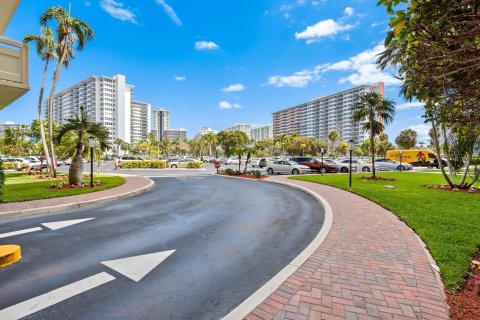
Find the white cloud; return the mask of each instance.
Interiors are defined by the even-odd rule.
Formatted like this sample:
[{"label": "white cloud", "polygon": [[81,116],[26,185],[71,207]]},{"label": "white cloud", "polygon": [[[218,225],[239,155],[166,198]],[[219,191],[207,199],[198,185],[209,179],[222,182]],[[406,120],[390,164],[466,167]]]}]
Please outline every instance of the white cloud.
[{"label": "white cloud", "polygon": [[237,83],[238,84],[233,84],[227,87],[222,89],[223,92],[228,92],[226,93],[235,92],[240,92],[245,90],[245,86],[243,84]]},{"label": "white cloud", "polygon": [[290,86],[291,87],[304,87],[313,82],[318,81],[323,73],[335,71],[348,72],[354,72],[348,76],[341,78],[339,82],[344,83],[348,82],[354,85],[371,84],[379,82],[383,82],[387,85],[396,85],[402,82],[387,72],[383,72],[378,69],[376,63],[377,55],[384,50],[384,45],[378,45],[373,48],[366,50],[350,58],[333,63],[322,64],[310,69],[306,69],[295,73],[291,75],[284,76],[278,75],[269,77],[267,84],[278,87]]},{"label": "white cloud", "polygon": [[355,10],[351,7],[346,7],[344,11],[345,15],[349,17],[353,15],[354,11]]},{"label": "white cloud", "polygon": [[187,80],[186,79],[186,77],[184,76],[180,76],[176,75],[174,76],[175,80],[179,81],[179,82]]},{"label": "white cloud", "polygon": [[124,8],[124,4],[122,2],[118,2],[114,0],[101,0],[100,3],[100,7],[106,12],[116,19],[123,21],[127,21],[132,23],[134,24],[138,24],[135,18],[135,15],[131,10]]},{"label": "white cloud", "polygon": [[174,10],[166,1],[167,0],[155,0],[155,1],[158,5],[162,6],[165,12],[177,26],[182,26],[182,22]]},{"label": "white cloud", "polygon": [[223,100],[224,101],[220,101],[219,104],[220,109],[240,109],[241,107],[241,105],[237,103],[231,104],[230,102]]},{"label": "white cloud", "polygon": [[220,49],[220,46],[213,42],[209,41],[197,41],[195,44],[195,49],[198,50],[216,50]]},{"label": "white cloud", "polygon": [[347,31],[353,28],[355,26],[348,24],[344,25],[335,21],[332,19],[328,19],[319,22],[313,26],[309,26],[303,31],[299,33],[295,33],[295,37],[298,39],[307,39],[305,40],[313,39],[317,39],[323,37],[330,36],[334,36],[340,32]]},{"label": "white cloud", "polygon": [[405,103],[397,105],[397,109],[402,110],[404,110],[414,108],[420,108],[424,106],[424,104],[420,102],[408,102],[406,103]]},{"label": "white cloud", "polygon": [[417,140],[420,141],[428,141],[430,140],[429,131],[431,127],[432,126],[423,123],[422,124],[418,124],[409,126],[408,129],[411,129],[417,132],[418,138]]}]

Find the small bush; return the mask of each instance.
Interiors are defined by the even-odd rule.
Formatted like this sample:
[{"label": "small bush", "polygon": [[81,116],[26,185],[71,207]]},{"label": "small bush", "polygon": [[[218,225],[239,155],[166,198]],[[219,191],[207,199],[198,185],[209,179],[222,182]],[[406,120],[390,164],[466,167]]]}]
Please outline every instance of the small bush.
[{"label": "small bush", "polygon": [[126,161],[121,164],[121,168],[130,169],[135,169],[139,168],[146,169],[164,169],[168,166],[167,165],[166,161],[162,160],[146,160],[142,161]]},{"label": "small bush", "polygon": [[190,169],[198,169],[203,168],[204,164],[203,162],[199,161],[192,161],[187,164],[187,168]]},{"label": "small bush", "polygon": [[17,168],[18,162],[3,162],[3,170],[16,170]]}]

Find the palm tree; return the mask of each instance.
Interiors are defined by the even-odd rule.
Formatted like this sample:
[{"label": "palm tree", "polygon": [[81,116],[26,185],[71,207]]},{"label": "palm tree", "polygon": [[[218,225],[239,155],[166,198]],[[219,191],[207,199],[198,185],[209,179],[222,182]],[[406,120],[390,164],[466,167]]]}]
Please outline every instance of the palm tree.
[{"label": "palm tree", "polygon": [[213,149],[215,148],[216,150],[216,146],[218,142],[218,139],[216,134],[212,132],[210,132],[206,134],[200,138],[205,141],[208,147],[209,152],[209,156],[212,156],[213,154]]},{"label": "palm tree", "polygon": [[282,151],[282,155],[286,154],[285,153],[285,150],[290,142],[291,139],[290,138],[287,134],[281,134],[274,137],[274,142],[278,142],[280,144]]},{"label": "palm tree", "polygon": [[335,149],[335,145],[337,140],[339,139],[339,135],[337,131],[335,130],[333,130],[328,133],[328,139],[331,143],[331,152],[333,153]]},{"label": "palm tree", "polygon": [[48,115],[50,142],[52,176],[56,178],[55,157],[52,125],[53,121],[53,98],[59,78],[60,73],[62,66],[68,67],[71,59],[75,56],[75,44],[78,51],[83,50],[87,41],[93,39],[94,34],[88,24],[78,18],[70,16],[70,7],[68,12],[60,6],[55,6],[46,10],[42,15],[40,19],[40,24],[46,27],[51,20],[55,21],[57,26],[57,35],[58,49],[57,47],[58,62],[54,72],[53,82],[48,101]]},{"label": "palm tree", "polygon": [[388,124],[393,121],[395,114],[395,103],[391,100],[385,99],[379,94],[375,92],[369,92],[358,99],[352,107],[352,120],[358,123],[366,120],[363,126],[364,130],[370,132],[370,151],[372,159],[372,177],[376,178],[375,157],[375,136],[378,135],[384,131],[384,124]]},{"label": "palm tree", "polygon": [[75,115],[75,117],[67,120],[66,124],[61,126],[57,135],[56,138],[57,143],[60,143],[63,137],[69,133],[73,133],[77,136],[76,143],[76,151],[69,170],[69,185],[79,185],[82,183],[83,169],[83,155],[85,151],[85,144],[89,137],[95,137],[102,151],[109,149],[108,140],[109,132],[107,128],[100,124],[90,121],[86,112],[81,107],[79,115]]},{"label": "palm tree", "polygon": [[39,96],[38,105],[38,117],[43,150],[47,163],[50,167],[50,172],[54,171],[51,166],[53,162],[50,161],[50,157],[46,138],[44,125],[42,117],[42,106],[45,83],[47,73],[50,60],[54,60],[57,59],[57,54],[58,44],[55,40],[55,37],[52,30],[47,26],[43,27],[40,35],[30,34],[25,36],[23,40],[24,44],[28,44],[33,41],[36,45],[37,53],[45,63]]}]

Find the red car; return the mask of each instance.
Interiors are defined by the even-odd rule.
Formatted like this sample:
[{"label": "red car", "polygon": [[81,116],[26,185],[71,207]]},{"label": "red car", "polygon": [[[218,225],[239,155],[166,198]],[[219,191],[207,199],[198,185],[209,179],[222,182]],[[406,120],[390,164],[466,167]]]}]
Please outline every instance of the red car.
[{"label": "red car", "polygon": [[307,166],[313,171],[320,173],[336,173],[340,170],[338,168],[329,164],[325,162],[322,163],[319,159],[312,157],[292,157],[290,160],[298,163],[299,164]]}]

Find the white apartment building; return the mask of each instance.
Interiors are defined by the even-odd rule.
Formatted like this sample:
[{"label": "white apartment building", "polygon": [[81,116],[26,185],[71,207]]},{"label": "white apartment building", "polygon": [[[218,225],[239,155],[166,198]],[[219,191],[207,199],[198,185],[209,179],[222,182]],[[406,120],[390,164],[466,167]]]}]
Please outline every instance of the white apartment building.
[{"label": "white apartment building", "polygon": [[243,132],[247,135],[250,140],[251,136],[251,125],[245,124],[234,124],[233,126],[228,128],[224,129],[224,131],[239,131]]},{"label": "white apartment building", "polygon": [[355,145],[360,145],[368,138],[368,134],[364,131],[363,126],[366,121],[355,123],[352,119],[352,115],[351,108],[359,96],[363,95],[369,92],[378,92],[383,98],[384,94],[384,83],[378,83],[374,85],[363,85],[338,93],[323,97],[286,109],[273,113],[273,135],[285,134],[290,135],[294,133],[298,133],[302,136],[308,136],[326,140],[329,132],[335,130],[339,133],[341,141],[346,141],[353,140]]},{"label": "white apartment building", "polygon": [[219,132],[216,130],[214,130],[210,128],[206,127],[205,127],[200,131],[199,131],[195,137],[195,139],[200,139],[205,135],[209,134],[210,133],[216,134]]},{"label": "white apartment building", "polygon": [[5,130],[10,129],[21,129],[28,130],[29,126],[30,125],[22,124],[15,124],[17,123],[6,121],[8,122],[2,123],[0,123],[0,137],[1,137],[5,134]]},{"label": "white apartment building", "polygon": [[169,141],[183,141],[187,140],[187,129],[181,128],[179,129],[168,129],[164,130],[164,138],[168,138]]},{"label": "white apartment building", "polygon": [[162,141],[165,137],[164,132],[170,128],[170,113],[167,109],[163,108],[158,108],[158,109],[152,111],[152,132],[156,138],[160,141]]},{"label": "white apartment building", "polygon": [[[53,118],[55,122],[62,124],[79,113],[80,107],[84,109],[93,120],[104,125],[110,132],[109,139],[109,143],[113,144],[114,140],[118,138],[129,143],[136,143],[142,140],[148,139],[148,135],[150,130],[150,122],[151,105],[147,103],[137,102],[133,100],[133,86],[126,83],[126,79],[124,75],[118,74],[113,77],[99,76],[93,76],[75,85],[60,92],[54,96],[53,109]],[[44,102],[46,109],[47,101]]]},{"label": "white apartment building", "polygon": [[254,128],[251,129],[251,139],[255,141],[262,141],[271,138],[273,138],[273,126],[271,125],[263,125],[265,126],[261,126]]}]

